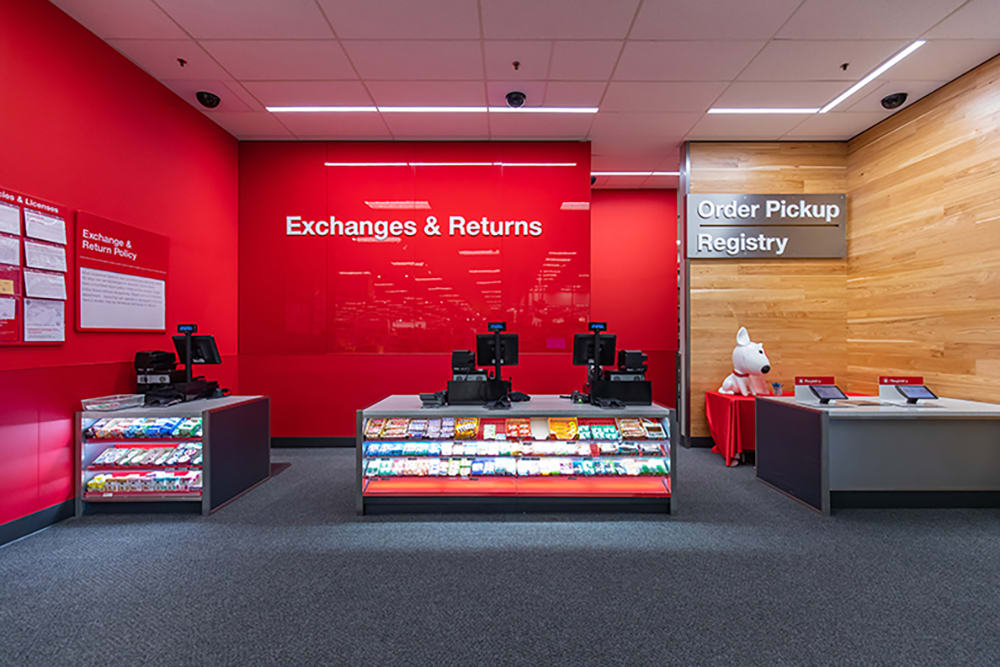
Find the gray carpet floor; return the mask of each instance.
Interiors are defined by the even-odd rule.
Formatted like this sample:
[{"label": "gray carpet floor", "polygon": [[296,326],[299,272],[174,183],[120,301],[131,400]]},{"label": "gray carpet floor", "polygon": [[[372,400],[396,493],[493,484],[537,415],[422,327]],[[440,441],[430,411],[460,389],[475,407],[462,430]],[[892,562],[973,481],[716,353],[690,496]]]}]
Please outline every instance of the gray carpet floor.
[{"label": "gray carpet floor", "polygon": [[68,521],[0,549],[0,665],[109,665],[405,664],[422,665],[803,664],[1000,665],[1000,512],[993,510],[845,510],[828,519],[817,515],[754,480],[752,467],[727,468],[708,450],[681,450],[678,471],[678,514],[667,517],[548,515],[356,517],[352,505],[353,450],[274,450],[274,460],[291,462],[291,467],[211,517],[162,515],[94,516]]}]

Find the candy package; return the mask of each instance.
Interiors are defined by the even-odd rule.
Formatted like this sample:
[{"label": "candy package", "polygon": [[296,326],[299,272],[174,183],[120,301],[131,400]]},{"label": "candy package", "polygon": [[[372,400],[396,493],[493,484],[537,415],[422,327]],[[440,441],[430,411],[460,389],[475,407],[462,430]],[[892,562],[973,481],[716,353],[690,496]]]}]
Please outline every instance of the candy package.
[{"label": "candy package", "polygon": [[384,425],[386,420],[383,418],[373,418],[367,420],[364,430],[364,438],[378,438]]},{"label": "candy package", "polygon": [[462,439],[471,439],[476,437],[478,433],[479,419],[474,417],[459,418],[455,422],[455,437]]},{"label": "candy package", "polygon": [[576,438],[578,431],[578,425],[575,416],[568,418],[549,418],[548,423],[548,427],[551,434],[560,440],[571,440]]},{"label": "candy package", "polygon": [[617,418],[617,424],[623,438],[628,439],[645,438],[646,436],[642,424],[639,419],[633,418]]},{"label": "candy package", "polygon": [[646,418],[642,420],[642,425],[646,435],[646,437],[653,439],[661,439],[666,438],[666,434],[661,422]]}]

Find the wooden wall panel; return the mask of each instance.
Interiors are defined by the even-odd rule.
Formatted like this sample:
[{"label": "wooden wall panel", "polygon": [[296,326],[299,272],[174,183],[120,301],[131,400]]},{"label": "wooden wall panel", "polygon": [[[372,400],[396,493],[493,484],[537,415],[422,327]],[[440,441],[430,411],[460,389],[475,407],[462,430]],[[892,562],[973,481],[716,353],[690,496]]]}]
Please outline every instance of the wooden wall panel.
[{"label": "wooden wall panel", "polygon": [[[701,260],[690,260],[691,422],[690,435],[697,437],[709,435],[704,416],[704,391],[717,389],[731,370],[731,355],[738,327],[746,325],[754,341],[763,342],[774,369],[770,378],[790,386],[795,374],[819,374],[846,375],[846,295],[847,269],[846,260]],[[691,144],[690,189],[692,193],[750,193],[795,194],[844,193],[847,189],[845,142],[708,142]]]},{"label": "wooden wall panel", "polygon": [[942,395],[1000,402],[1000,56],[983,65],[852,140],[848,147],[848,237],[849,259],[847,340],[849,385],[855,391],[873,391],[879,373],[920,374]]}]

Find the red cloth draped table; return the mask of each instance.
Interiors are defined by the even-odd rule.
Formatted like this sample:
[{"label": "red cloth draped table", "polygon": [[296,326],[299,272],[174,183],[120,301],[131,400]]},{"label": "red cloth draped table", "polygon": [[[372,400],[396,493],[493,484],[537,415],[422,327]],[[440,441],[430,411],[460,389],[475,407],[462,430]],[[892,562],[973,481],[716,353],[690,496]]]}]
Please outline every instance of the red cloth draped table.
[{"label": "red cloth draped table", "polygon": [[715,444],[711,451],[722,455],[727,466],[733,465],[739,461],[740,453],[755,450],[755,400],[753,396],[730,395],[713,391],[705,393],[706,416],[712,438]]}]

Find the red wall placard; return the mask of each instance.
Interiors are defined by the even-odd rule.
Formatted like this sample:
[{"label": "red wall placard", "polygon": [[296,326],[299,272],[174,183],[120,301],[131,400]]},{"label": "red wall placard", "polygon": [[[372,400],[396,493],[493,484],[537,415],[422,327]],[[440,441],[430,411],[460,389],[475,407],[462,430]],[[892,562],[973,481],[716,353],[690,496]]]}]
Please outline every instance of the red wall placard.
[{"label": "red wall placard", "polygon": [[924,383],[922,376],[879,376],[879,385],[920,385]]},{"label": "red wall placard", "polygon": [[79,268],[77,298],[77,331],[130,331],[165,332],[166,310],[166,284],[169,255],[169,238],[153,232],[106,219],[86,212],[79,212],[77,216],[76,250]]},{"label": "red wall placard", "polygon": [[795,376],[795,385],[831,385],[835,384],[835,376]]}]

